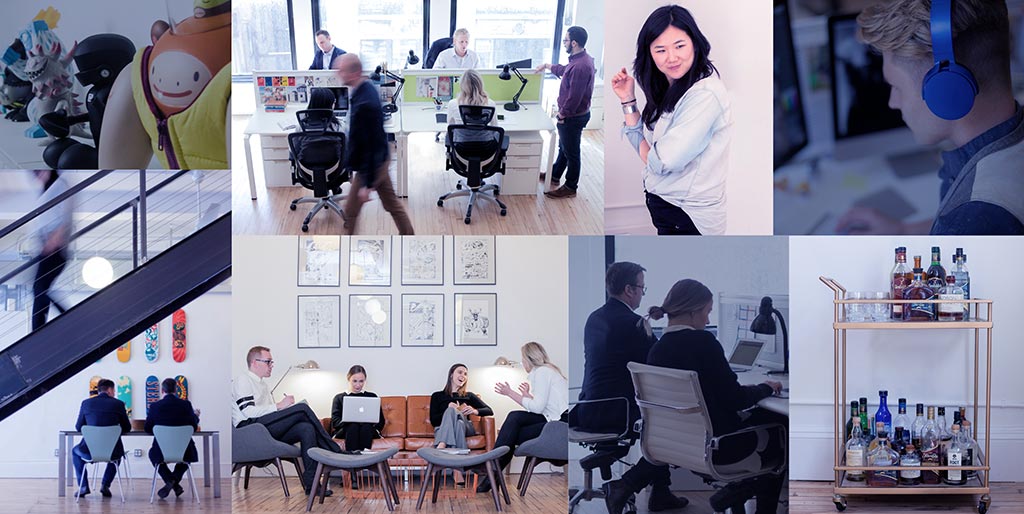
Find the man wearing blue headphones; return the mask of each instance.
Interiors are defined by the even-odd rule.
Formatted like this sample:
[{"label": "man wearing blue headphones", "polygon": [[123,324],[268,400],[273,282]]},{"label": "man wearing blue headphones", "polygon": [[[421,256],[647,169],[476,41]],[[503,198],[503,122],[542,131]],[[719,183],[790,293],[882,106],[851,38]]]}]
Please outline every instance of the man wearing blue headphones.
[{"label": "man wearing blue headphones", "polygon": [[874,209],[856,207],[840,218],[838,230],[851,232],[850,228],[867,228],[865,232],[891,234],[1024,234],[1024,113],[1014,99],[1010,71],[1010,30],[1005,0],[890,0],[868,7],[857,18],[863,40],[882,54],[884,78],[892,87],[888,106],[899,110],[918,143],[943,146],[939,209],[934,220],[909,224],[886,217]]}]

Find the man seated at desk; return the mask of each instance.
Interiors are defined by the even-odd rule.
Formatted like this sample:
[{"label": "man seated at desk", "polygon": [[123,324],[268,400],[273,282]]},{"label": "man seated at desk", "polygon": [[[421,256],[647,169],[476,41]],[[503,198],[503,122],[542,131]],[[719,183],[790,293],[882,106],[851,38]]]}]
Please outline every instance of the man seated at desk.
[{"label": "man seated at desk", "polygon": [[[175,378],[165,378],[161,384],[161,391],[165,396],[150,406],[145,425],[145,432],[152,434],[154,426],[191,426],[194,430],[198,430],[199,419],[197,410],[193,409],[192,404],[187,400],[180,399],[177,395],[178,387]],[[149,453],[149,459],[154,466],[158,466],[158,473],[166,484],[157,491],[157,495],[162,499],[167,497],[172,489],[176,496],[180,496],[185,490],[179,485],[188,467],[183,463],[176,463],[172,472],[164,462],[164,456],[155,438]],[[184,456],[186,462],[198,462],[198,454],[194,441],[190,440]]]},{"label": "man seated at desk", "polygon": [[[114,397],[115,385],[111,379],[102,379],[97,382],[98,395],[82,402],[76,425],[76,430],[81,431],[83,426],[120,426],[122,434],[129,432],[131,427],[124,402]],[[72,458],[77,480],[81,485],[78,493],[78,497],[84,496],[91,493],[85,466],[86,460],[92,458],[88,447],[84,439],[72,450]],[[117,466],[112,462],[108,462],[101,483],[100,491],[103,497],[112,497],[109,488],[117,471]],[[119,437],[112,454],[112,460],[116,461],[124,456],[124,448]]]},{"label": "man seated at desk", "polygon": [[321,29],[316,32],[315,36],[317,47],[313,61],[309,68],[311,70],[328,70],[333,69],[335,60],[340,56],[346,54],[344,50],[333,45],[331,39],[329,31]]},{"label": "man seated at desk", "polygon": [[[1024,113],[1013,97],[1010,67],[1010,37],[1007,7],[1003,0],[960,0],[952,4],[952,34],[947,30],[936,42],[931,27],[930,4],[924,0],[896,0],[867,7],[857,18],[862,39],[882,54],[884,79],[892,86],[888,106],[898,110],[919,143],[932,145],[942,144],[955,148],[942,154],[943,164],[938,173],[941,180],[939,209],[934,220],[908,224],[888,217],[873,208],[855,207],[840,218],[836,229],[841,233],[910,234],[916,233],[979,235],[1024,235],[1024,174],[1020,171],[1024,156]],[[965,73],[958,80],[962,87],[939,90],[923,87],[936,64],[934,54],[947,53]],[[932,34],[932,39],[922,39],[920,34]],[[938,73],[948,76],[956,74],[949,70]]]},{"label": "man seated at desk", "polygon": [[472,69],[480,66],[480,61],[478,55],[472,50],[468,48],[469,42],[469,31],[464,28],[459,28],[453,35],[452,39],[453,47],[440,52],[433,68],[442,69]]}]

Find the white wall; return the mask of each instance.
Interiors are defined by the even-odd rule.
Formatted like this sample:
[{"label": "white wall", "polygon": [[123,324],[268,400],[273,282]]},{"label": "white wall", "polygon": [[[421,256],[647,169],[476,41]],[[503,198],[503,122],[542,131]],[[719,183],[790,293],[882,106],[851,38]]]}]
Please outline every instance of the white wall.
[{"label": "white wall", "polygon": [[[54,453],[58,446],[58,431],[74,429],[81,401],[87,397],[90,378],[96,374],[116,381],[122,374],[131,378],[133,393],[133,419],[145,419],[145,381],[150,374],[162,379],[183,374],[188,380],[190,401],[201,411],[200,428],[220,431],[221,477],[227,477],[230,470],[230,411],[224,407],[230,403],[230,378],[225,363],[229,360],[231,333],[227,321],[231,312],[231,294],[222,292],[210,292],[184,307],[187,315],[187,356],[183,363],[174,362],[171,355],[171,318],[160,321],[160,354],[156,362],[147,361],[144,354],[144,335],[132,338],[132,354],[129,362],[121,364],[113,353],[95,363],[0,423],[0,440],[8,442],[0,460],[0,478],[57,478],[57,460]],[[143,457],[130,457],[134,478],[150,478],[153,472],[147,457],[152,438],[131,437],[123,439],[126,450],[143,449]],[[192,472],[202,476],[201,462]]]},{"label": "white wall", "polygon": [[[1024,481],[1024,463],[1009,456],[1021,455],[1024,427],[1024,377],[1018,369],[1024,353],[1015,336],[1017,316],[1024,310],[1024,301],[1015,272],[1007,268],[1008,260],[1024,251],[1024,242],[1017,238],[991,237],[794,237],[790,239],[791,310],[799,315],[792,318],[790,478],[801,480],[832,480],[833,428],[833,370],[832,291],[817,279],[822,275],[834,278],[849,291],[887,291],[895,246],[907,246],[910,263],[914,255],[922,255],[925,264],[930,262],[930,247],[941,246],[944,267],[950,268],[950,258],[956,247],[964,247],[972,279],[971,296],[994,300],[994,311],[999,312],[993,333],[992,409],[992,481]],[[912,404],[947,405],[947,422],[952,423],[951,406],[966,405],[973,399],[973,331],[900,331],[848,331],[848,367],[847,402],[865,395],[869,400],[869,414],[873,416],[878,404],[878,389],[888,389],[890,409],[895,417],[897,398],[906,397],[912,414]],[[973,419],[970,408],[967,413],[978,434],[980,420]],[[982,360],[985,341],[982,333]]]},{"label": "white wall", "polygon": [[[4,48],[12,42],[20,31],[26,27],[39,11],[51,5],[62,15],[54,31],[68,47],[75,42],[94,34],[109,32],[124,35],[133,41],[137,48],[151,44],[150,29],[154,21],[166,18],[166,8],[164,2],[140,2],[129,0],[94,0],[87,2],[81,2],[74,0],[52,0],[48,2],[7,2],[4,8],[4,16],[0,18],[0,32],[4,37],[0,39]],[[187,5],[190,0],[184,0]]]},{"label": "white wall", "polygon": [[[727,182],[727,234],[772,234],[771,124],[763,121],[772,119],[772,48],[767,44],[771,39],[771,6],[766,2],[751,0],[730,3],[730,9],[723,9],[720,0],[696,0],[685,3],[712,46],[710,56],[730,93],[733,119],[730,172]],[[606,232],[620,234],[655,234],[645,206],[641,176],[643,164],[620,132],[624,119],[617,99],[610,85],[604,89],[606,146],[605,163],[605,200]],[[605,77],[607,81],[624,66],[631,73],[636,53],[636,39],[640,28],[653,10],[666,4],[663,0],[642,0],[635,2],[607,2],[605,21],[607,40],[605,55]],[[641,110],[643,106],[642,92],[636,88]]]},{"label": "white wall", "polygon": [[[270,381],[273,387],[289,366],[312,359],[320,365],[321,371],[292,371],[275,395],[279,399],[284,392],[306,399],[319,417],[329,417],[332,396],[347,389],[345,374],[351,365],[362,364],[368,371],[367,389],[382,395],[426,395],[443,388],[449,366],[458,361],[468,365],[470,372],[469,389],[479,394],[495,411],[497,428],[509,411],[520,408],[513,402],[492,392],[495,381],[525,380],[523,369],[499,369],[491,365],[500,355],[520,362],[520,346],[532,340],[544,345],[555,365],[568,370],[566,341],[568,240],[564,237],[496,237],[497,280],[495,286],[453,286],[452,238],[445,238],[445,286],[400,286],[401,246],[398,236],[393,239],[392,266],[393,287],[349,287],[347,274],[342,276],[342,287],[296,287],[298,238],[282,236],[278,237],[237,237],[233,238],[235,299],[233,323],[234,337],[230,360],[232,376],[245,370],[245,354],[252,345],[270,346],[276,366]],[[331,349],[297,349],[296,338],[297,294],[322,294],[341,295],[342,347]],[[445,297],[445,347],[421,348],[401,347],[399,310],[402,293],[443,293]],[[392,294],[392,348],[347,348],[349,293]],[[455,292],[497,292],[497,347],[453,347]],[[342,269],[347,269],[349,240],[342,237]]]}]

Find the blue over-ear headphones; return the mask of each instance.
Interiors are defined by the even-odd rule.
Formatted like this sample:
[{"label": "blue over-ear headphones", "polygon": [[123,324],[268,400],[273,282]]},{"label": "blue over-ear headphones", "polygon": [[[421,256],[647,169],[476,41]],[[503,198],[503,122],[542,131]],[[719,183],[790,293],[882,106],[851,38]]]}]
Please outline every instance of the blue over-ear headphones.
[{"label": "blue over-ear headphones", "polygon": [[967,115],[973,107],[975,97],[979,90],[977,82],[970,70],[955,62],[952,32],[952,0],[932,0],[930,24],[934,65],[927,73],[922,83],[922,96],[930,110],[938,117],[948,120],[957,120]]}]

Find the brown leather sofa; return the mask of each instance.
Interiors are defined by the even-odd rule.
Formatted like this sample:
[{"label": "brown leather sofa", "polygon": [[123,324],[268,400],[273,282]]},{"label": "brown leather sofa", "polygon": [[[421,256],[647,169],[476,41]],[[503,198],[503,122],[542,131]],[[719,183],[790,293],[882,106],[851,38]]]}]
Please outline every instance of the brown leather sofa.
[{"label": "brown leather sofa", "polygon": [[[381,439],[374,439],[372,449],[377,450],[396,447],[400,450],[391,460],[392,466],[423,466],[427,464],[415,454],[417,449],[432,446],[434,433],[429,416],[430,395],[413,395],[408,397],[402,396],[389,396],[381,397],[381,406],[385,420]],[[466,442],[472,453],[483,453],[494,448],[496,430],[494,417],[488,416],[470,416],[477,435],[467,437]],[[327,432],[333,434],[330,417],[320,419]],[[335,439],[344,450],[345,444],[343,439]]]}]

